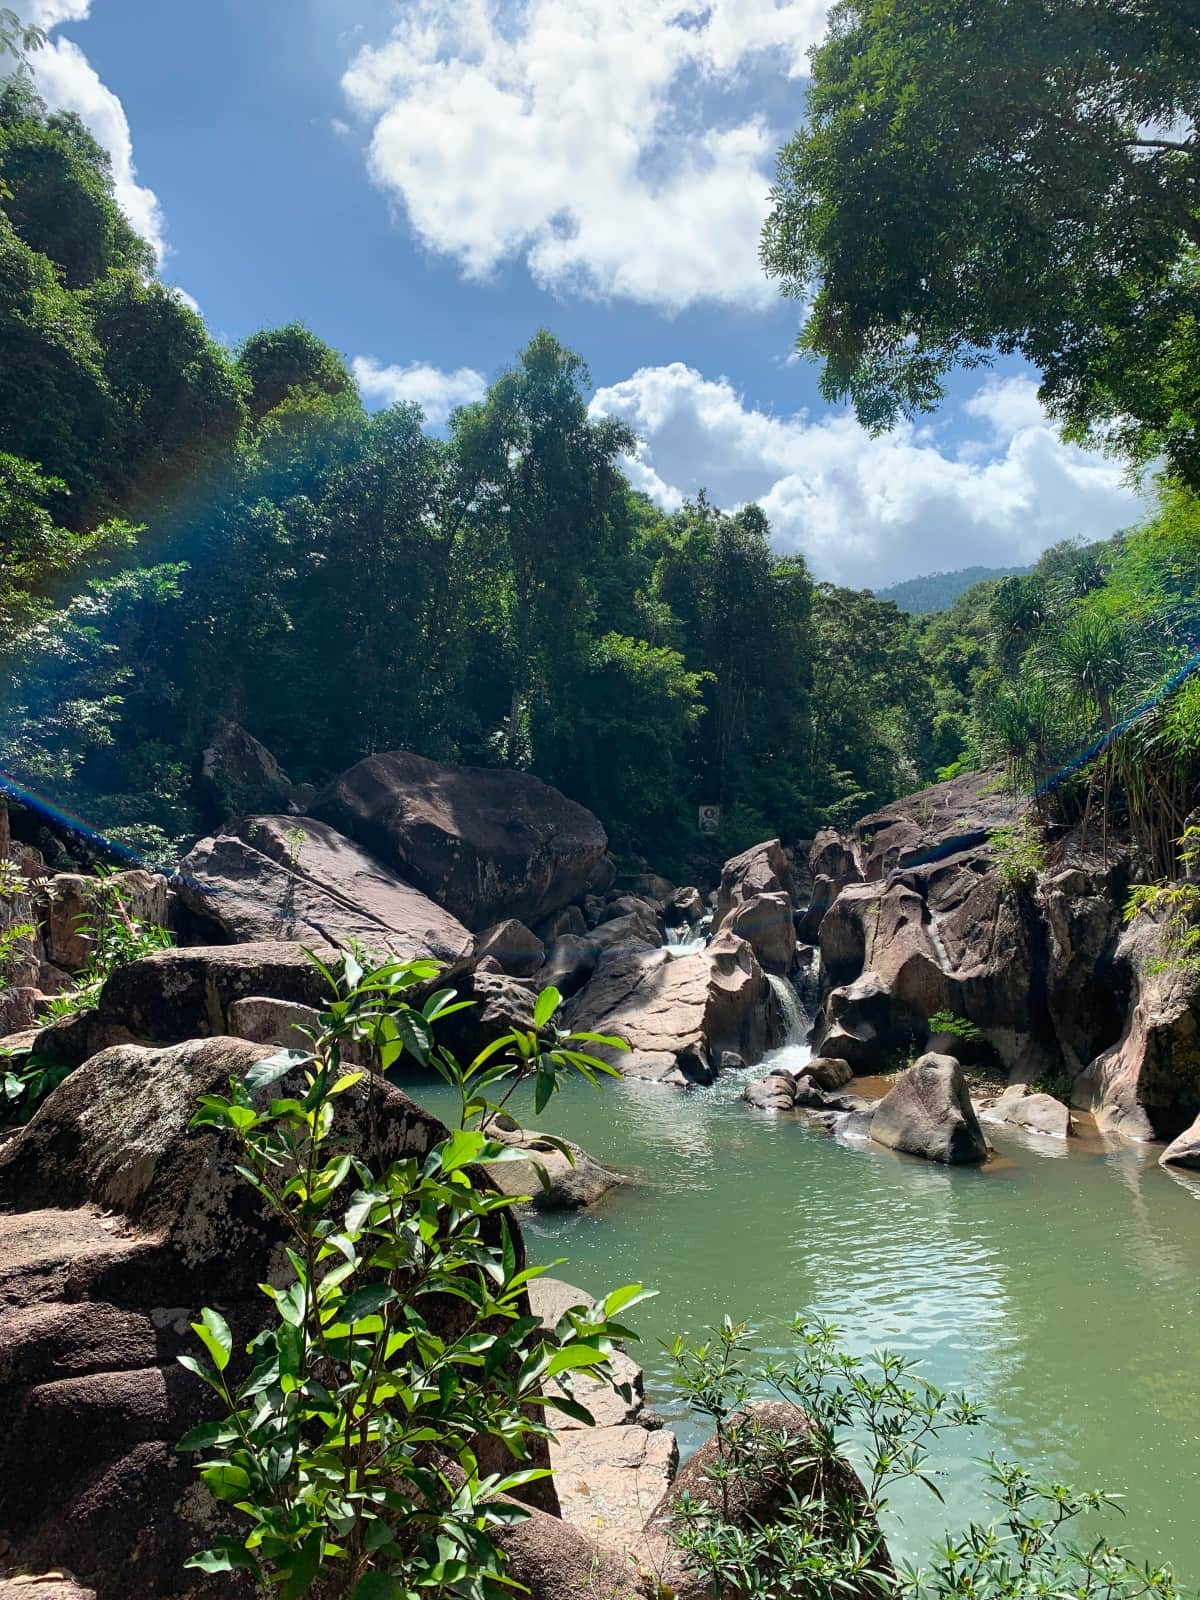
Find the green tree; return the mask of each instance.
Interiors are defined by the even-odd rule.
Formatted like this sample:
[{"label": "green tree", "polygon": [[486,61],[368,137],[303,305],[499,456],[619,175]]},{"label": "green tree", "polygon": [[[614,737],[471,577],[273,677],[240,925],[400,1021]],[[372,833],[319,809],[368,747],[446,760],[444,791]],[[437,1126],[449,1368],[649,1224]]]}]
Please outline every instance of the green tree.
[{"label": "green tree", "polygon": [[814,303],[797,343],[824,362],[822,392],[830,399],[851,399],[865,424],[879,429],[938,404],[949,369],[1019,352],[1043,372],[1042,398],[1073,437],[1105,440],[1145,461],[1162,454],[1193,484],[1200,483],[1200,144],[1200,21],[1188,0],[844,0],[833,9],[829,37],[814,52],[807,125],[783,148],[762,250],[765,267],[789,295]]},{"label": "green tree", "polygon": [[333,399],[350,399],[358,405],[358,393],[354,380],[341,357],[302,324],[292,323],[279,328],[262,330],[250,336],[241,346],[237,355],[237,367],[248,385],[250,413],[257,423],[290,395],[312,396],[323,395]]}]

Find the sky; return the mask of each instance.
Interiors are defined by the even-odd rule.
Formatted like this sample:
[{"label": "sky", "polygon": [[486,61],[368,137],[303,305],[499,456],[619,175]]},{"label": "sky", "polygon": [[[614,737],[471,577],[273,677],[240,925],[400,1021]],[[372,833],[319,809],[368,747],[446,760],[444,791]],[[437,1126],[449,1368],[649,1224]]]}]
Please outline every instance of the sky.
[{"label": "sky", "polygon": [[872,589],[932,570],[1025,563],[1062,537],[1102,538],[1144,512],[1118,463],[1064,444],[1036,401],[1036,375],[1015,361],[956,378],[937,414],[877,440],[819,397],[816,367],[793,354],[800,313],[760,272],[757,247],[778,147],[803,120],[807,52],[826,26],[819,0],[166,0],[25,0],[24,13],[50,31],[32,73],[48,103],[78,111],[111,154],[119,202],[156,248],[161,275],[195,301],[214,335],[233,345],[258,328],[301,320],[346,356],[369,406],[417,399],[436,429],[454,405],[479,397],[538,327],[547,327],[589,364],[593,409],[629,422],[641,442],[628,476],[668,510],[705,488],[718,505],[762,504],[778,550],[803,552],[817,577]]}]

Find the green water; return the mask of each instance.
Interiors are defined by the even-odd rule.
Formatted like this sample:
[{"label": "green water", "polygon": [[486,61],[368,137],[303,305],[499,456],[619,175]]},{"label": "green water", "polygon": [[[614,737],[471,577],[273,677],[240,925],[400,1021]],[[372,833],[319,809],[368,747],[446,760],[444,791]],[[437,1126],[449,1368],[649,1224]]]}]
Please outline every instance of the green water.
[{"label": "green water", "polygon": [[[673,1413],[661,1343],[678,1331],[698,1333],[725,1313],[754,1321],[764,1350],[781,1350],[794,1312],[819,1312],[842,1325],[848,1346],[863,1353],[886,1344],[921,1362],[926,1375],[943,1388],[963,1389],[987,1408],[986,1425],[939,1442],[934,1457],[946,1508],[920,1489],[898,1497],[888,1536],[906,1556],[922,1555],[931,1537],[979,1513],[980,1457],[992,1452],[1070,1481],[1126,1494],[1126,1515],[1106,1517],[1105,1528],[1143,1557],[1170,1559],[1187,1586],[1200,1587],[1200,1421],[1195,1394],[1200,1368],[1200,1185],[1174,1178],[1156,1165],[1158,1151],[1089,1138],[1063,1142],[988,1129],[999,1157],[984,1170],[949,1169],[868,1146],[850,1147],[798,1121],[756,1113],[737,1099],[743,1080],[731,1075],[709,1089],[675,1090],[625,1082],[600,1092],[573,1086],[538,1120],[541,1127],[570,1137],[633,1180],[588,1214],[530,1219],[524,1228],[531,1260],[567,1259],[555,1272],[593,1293],[635,1280],[658,1290],[658,1298],[636,1310],[648,1395],[675,1424],[685,1455],[701,1436]],[[441,1089],[409,1082],[407,1090],[440,1114],[450,1109]]]}]

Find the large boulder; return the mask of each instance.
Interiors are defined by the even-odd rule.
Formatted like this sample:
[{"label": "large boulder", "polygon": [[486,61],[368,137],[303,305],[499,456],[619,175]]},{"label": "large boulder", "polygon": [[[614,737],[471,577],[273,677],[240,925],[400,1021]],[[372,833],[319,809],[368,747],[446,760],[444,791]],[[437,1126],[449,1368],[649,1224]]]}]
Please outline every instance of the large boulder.
[{"label": "large boulder", "polygon": [[200,841],[180,865],[176,890],[186,906],[231,941],[298,940],[341,944],[354,939],[383,958],[436,960],[457,971],[471,958],[473,943],[470,933],[450,912],[398,877],[333,828],[312,818],[272,815],[247,818],[231,832]]},{"label": "large boulder", "polygon": [[[234,1142],[212,1129],[190,1129],[198,1096],[225,1090],[230,1077],[243,1075],[270,1047],[214,1037],[163,1048],[122,1046],[97,1055],[64,1081],[27,1126],[0,1148],[0,1395],[6,1426],[0,1433],[0,1527],[14,1561],[35,1571],[65,1566],[94,1587],[98,1600],[169,1596],[222,1600],[241,1591],[183,1568],[183,1560],[220,1530],[218,1510],[175,1445],[185,1430],[212,1415],[212,1396],[175,1359],[196,1347],[187,1323],[204,1303],[219,1307],[241,1343],[266,1320],[260,1282],[279,1282],[287,1236],[237,1172]],[[421,1157],[444,1132],[438,1122],[381,1079],[372,1077],[339,1102],[340,1131],[366,1155]]]},{"label": "large boulder", "polygon": [[1134,997],[1120,1039],[1098,1055],[1075,1081],[1072,1102],[1094,1112],[1105,1125],[1135,1139],[1176,1138],[1200,1113],[1200,973],[1187,964],[1166,959],[1162,928],[1144,913],[1131,923],[1119,942],[1116,959],[1128,974]]},{"label": "large boulder", "polygon": [[876,972],[867,971],[848,985],[830,990],[817,1023],[817,1046],[820,1056],[844,1060],[854,1074],[873,1074],[884,1070],[898,1054],[909,1048],[922,1037],[925,1028],[924,1013],[901,1000]]},{"label": "large boulder", "polygon": [[290,781],[271,753],[240,724],[227,720],[218,727],[202,752],[196,770],[196,788],[209,816],[220,821],[256,811],[272,811],[286,807],[292,792]]},{"label": "large boulder", "polygon": [[531,924],[582,897],[605,872],[607,840],[602,826],[590,812],[531,775],[507,769],[484,769],[438,763],[405,751],[368,756],[328,786],[313,803],[314,814],[341,830],[476,931],[510,916]]},{"label": "large boulder", "polygon": [[509,918],[478,934],[475,943],[476,960],[494,959],[503,972],[516,977],[530,977],[540,969],[546,959],[546,949],[541,938],[516,919]]},{"label": "large boulder", "polygon": [[[742,1529],[768,1526],[796,1501],[823,1501],[829,1509],[824,1531],[833,1539],[865,1535],[874,1540],[879,1530],[866,1508],[866,1491],[850,1464],[838,1456],[828,1460],[814,1447],[809,1416],[800,1408],[782,1399],[752,1403],[726,1423],[726,1444],[715,1438],[702,1445],[683,1466],[650,1516],[639,1552],[643,1564],[656,1574],[661,1591],[681,1600],[708,1600],[712,1588],[671,1541],[669,1531],[685,1496],[695,1508],[708,1507]],[[848,1595],[881,1600],[890,1592],[891,1559],[881,1538],[870,1565],[882,1578],[874,1582],[868,1572]],[[742,1452],[753,1452],[762,1464],[759,1471],[726,1477],[723,1483],[714,1477],[731,1442]]]},{"label": "large boulder", "polygon": [[[227,1033],[229,1010],[233,1002],[250,997],[265,997],[320,1007],[329,997],[328,987],[303,944],[282,942],[265,942],[226,946],[193,947],[155,952],[116,969],[104,984],[96,1012],[72,1027],[72,1038],[82,1031],[87,1054],[118,1027],[141,1039],[167,1043]],[[313,951],[326,959],[333,954],[331,949],[314,941]]]},{"label": "large boulder", "polygon": [[870,1135],[873,1141],[895,1150],[948,1164],[980,1163],[987,1159],[987,1147],[958,1062],[952,1057],[930,1053],[920,1058],[879,1102],[871,1118]]},{"label": "large boulder", "polygon": [[570,1027],[622,1037],[631,1050],[612,1054],[612,1059],[625,1075],[678,1085],[713,1081],[722,1051],[735,1051],[748,1061],[759,1060],[773,1040],[768,982],[748,944],[732,934],[723,934],[705,950],[676,961],[664,951],[630,947],[603,955],[592,981],[568,1006],[565,1016]]},{"label": "large boulder", "polygon": [[1200,1115],[1196,1120],[1170,1143],[1160,1157],[1160,1165],[1167,1167],[1175,1166],[1193,1170],[1200,1170]]},{"label": "large boulder", "polygon": [[795,958],[796,938],[792,905],[789,896],[782,891],[753,895],[737,904],[724,919],[721,928],[747,940],[764,970],[782,975],[790,971]]},{"label": "large boulder", "polygon": [[789,854],[777,838],[756,845],[725,862],[722,871],[714,917],[714,927],[721,928],[731,912],[745,901],[761,894],[790,894],[792,883],[792,865]]},{"label": "large boulder", "polygon": [[921,865],[970,850],[988,849],[991,831],[1015,823],[1028,807],[1024,796],[1007,791],[997,770],[970,773],[908,795],[858,820],[849,844],[866,880],[881,880],[894,870]]}]

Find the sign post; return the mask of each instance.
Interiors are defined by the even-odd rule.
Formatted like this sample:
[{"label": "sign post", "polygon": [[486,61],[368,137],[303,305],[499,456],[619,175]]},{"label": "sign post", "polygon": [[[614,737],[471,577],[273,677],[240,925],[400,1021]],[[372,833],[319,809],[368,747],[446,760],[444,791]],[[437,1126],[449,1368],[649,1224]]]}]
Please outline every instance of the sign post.
[{"label": "sign post", "polygon": [[718,831],[720,823],[721,809],[719,805],[701,805],[698,810],[698,824],[700,833],[713,834]]}]

